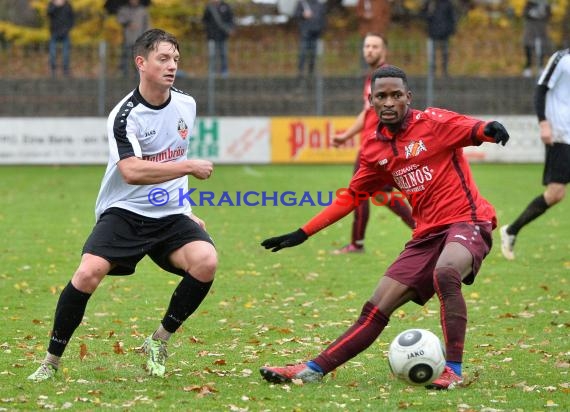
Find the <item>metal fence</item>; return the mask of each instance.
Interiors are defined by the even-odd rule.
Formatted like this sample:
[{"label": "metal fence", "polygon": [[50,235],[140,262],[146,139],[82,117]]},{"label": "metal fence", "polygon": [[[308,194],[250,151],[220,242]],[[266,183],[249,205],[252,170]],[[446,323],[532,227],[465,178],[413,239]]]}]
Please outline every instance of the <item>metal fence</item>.
[{"label": "metal fence", "polygon": [[[258,38],[244,37],[231,38],[228,43],[228,52],[230,76],[256,76],[267,77],[296,75],[298,55],[298,37],[296,31],[278,31],[273,35],[262,36]],[[498,76],[521,74],[523,65],[523,49],[520,41],[498,42],[493,40],[469,38],[468,32],[450,38],[450,74],[454,76],[471,76],[475,75]],[[47,44],[38,44],[23,46],[0,42],[0,77],[13,79],[49,77]],[[321,73],[325,76],[342,76],[357,75],[362,71],[361,58],[361,39],[357,36],[336,36],[332,34],[322,38]],[[120,64],[121,46],[107,45],[105,49],[105,62],[102,68],[100,45],[74,45],[71,52],[72,76],[76,78],[96,78],[103,72],[106,77],[120,77]],[[409,75],[421,75],[427,73],[427,39],[416,35],[407,37],[404,30],[404,35],[390,39],[389,62],[405,68]],[[200,32],[195,38],[181,39],[181,57],[180,70],[188,76],[205,76],[208,72],[208,45]],[[518,34],[512,37],[518,39]]]},{"label": "metal fence", "polygon": [[[360,89],[362,84],[363,71],[360,54],[360,39],[324,37],[314,75],[301,82],[297,79],[297,57],[298,41],[296,33],[278,34],[257,39],[235,38],[229,42],[229,75],[225,79],[208,71],[208,47],[202,36],[191,39],[183,39],[177,86],[188,91],[197,98],[202,115],[287,115],[296,114],[319,115],[323,114],[346,115],[355,114],[361,107]],[[123,78],[119,69],[121,49],[101,42],[98,46],[72,46],[72,78],[64,78],[59,74],[53,79],[48,68],[47,46],[19,47],[4,44],[0,51],[0,116],[102,116],[131,88],[136,86],[136,77]],[[520,74],[523,58],[518,42],[500,43],[477,40],[481,58],[473,58],[472,51],[459,47],[462,39],[450,40],[450,78],[442,78],[433,73],[428,76],[427,43],[425,39],[399,37],[390,43],[389,61],[404,68],[410,76],[415,96],[415,105],[419,107],[430,104],[473,113],[527,114],[532,112],[532,98],[534,79],[523,78]],[[489,54],[502,57],[495,60],[487,58]]]}]

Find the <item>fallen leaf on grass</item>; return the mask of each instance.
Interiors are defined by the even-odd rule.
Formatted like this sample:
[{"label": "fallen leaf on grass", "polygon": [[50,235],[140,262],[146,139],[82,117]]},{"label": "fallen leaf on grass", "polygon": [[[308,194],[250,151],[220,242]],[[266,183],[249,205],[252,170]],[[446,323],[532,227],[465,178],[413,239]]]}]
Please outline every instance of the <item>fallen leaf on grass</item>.
[{"label": "fallen leaf on grass", "polygon": [[197,397],[201,398],[215,393],[219,391],[214,388],[212,383],[208,383],[210,384],[202,385],[195,385],[187,386],[183,387],[183,391],[188,392],[197,392]]},{"label": "fallen leaf on grass", "polygon": [[113,346],[113,350],[115,354],[126,354],[126,352],[124,349],[123,343],[119,341],[117,341]]},{"label": "fallen leaf on grass", "polygon": [[198,344],[199,343],[203,343],[203,341],[198,338],[194,336],[191,336],[189,339],[190,343]]},{"label": "fallen leaf on grass", "polygon": [[87,347],[85,343],[81,343],[80,346],[80,351],[79,356],[80,360],[82,360],[86,357],[88,352]]},{"label": "fallen leaf on grass", "polygon": [[474,372],[465,377],[464,381],[461,385],[461,387],[467,387],[477,382],[480,378],[480,374],[478,370],[475,370]]},{"label": "fallen leaf on grass", "polygon": [[199,357],[212,356],[221,356],[225,355],[222,353],[218,353],[210,352],[206,350],[198,352],[197,356]]}]

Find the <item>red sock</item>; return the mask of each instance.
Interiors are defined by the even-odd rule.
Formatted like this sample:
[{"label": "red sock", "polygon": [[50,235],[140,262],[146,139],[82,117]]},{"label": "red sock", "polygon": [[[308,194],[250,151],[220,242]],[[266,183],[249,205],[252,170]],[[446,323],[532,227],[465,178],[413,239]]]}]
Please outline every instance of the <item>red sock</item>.
[{"label": "red sock", "polygon": [[440,318],[446,349],[446,359],[449,361],[462,362],[467,320],[467,312],[465,300],[461,292],[461,276],[459,272],[449,266],[435,269],[434,276],[434,286],[440,302]]},{"label": "red sock", "polygon": [[352,358],[369,347],[377,338],[388,323],[389,318],[379,311],[377,307],[370,302],[366,302],[359,318],[345,333],[338,338],[330,345],[316,358],[313,361],[320,366],[324,373],[328,373]]},{"label": "red sock", "polygon": [[366,228],[368,223],[370,211],[370,202],[367,198],[367,200],[361,201],[359,205],[355,208],[353,212],[354,216],[352,228],[351,242],[353,245],[362,247],[364,242]]}]

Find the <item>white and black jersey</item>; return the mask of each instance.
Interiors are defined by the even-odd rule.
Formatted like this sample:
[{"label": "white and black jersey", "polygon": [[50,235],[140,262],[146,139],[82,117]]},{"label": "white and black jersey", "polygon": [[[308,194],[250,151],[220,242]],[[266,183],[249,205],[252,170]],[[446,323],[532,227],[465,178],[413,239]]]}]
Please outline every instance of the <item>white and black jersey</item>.
[{"label": "white and black jersey", "polygon": [[185,176],[162,183],[151,185],[131,185],[126,183],[118,168],[117,164],[120,160],[133,156],[153,162],[174,162],[186,160],[189,140],[196,118],[196,102],[192,97],[172,87],[169,98],[162,106],[153,106],[146,101],[136,89],[123,98],[110,113],[107,122],[107,129],[109,148],[109,160],[96,203],[95,211],[97,220],[106,209],[113,207],[122,208],[146,217],[157,218],[175,214],[189,213],[191,209],[189,202],[179,201],[179,193],[186,193],[188,189],[188,177]]},{"label": "white and black jersey", "polygon": [[570,49],[560,50],[553,54],[541,75],[538,81],[536,103],[539,120],[547,119],[550,124],[552,132],[553,142],[558,143],[570,144]]}]

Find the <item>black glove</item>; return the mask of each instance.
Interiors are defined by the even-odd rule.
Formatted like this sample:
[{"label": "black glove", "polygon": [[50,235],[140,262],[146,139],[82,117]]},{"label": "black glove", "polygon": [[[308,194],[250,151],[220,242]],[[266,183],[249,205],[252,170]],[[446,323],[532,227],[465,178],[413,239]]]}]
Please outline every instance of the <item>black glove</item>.
[{"label": "black glove", "polygon": [[504,126],[500,123],[496,121],[491,121],[485,125],[483,132],[486,136],[493,137],[496,143],[505,146],[508,141],[510,136]]},{"label": "black glove", "polygon": [[272,252],[276,252],[284,248],[289,247],[293,247],[298,245],[302,243],[309,238],[308,237],[307,234],[301,229],[296,230],[296,231],[283,235],[271,238],[264,240],[261,244],[264,248],[268,249],[272,249]]}]

